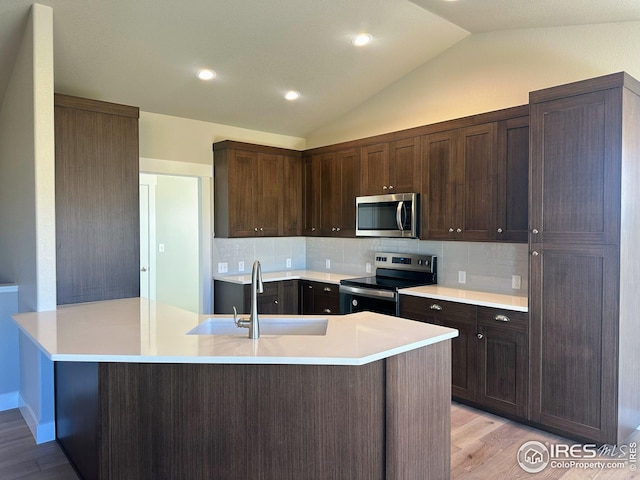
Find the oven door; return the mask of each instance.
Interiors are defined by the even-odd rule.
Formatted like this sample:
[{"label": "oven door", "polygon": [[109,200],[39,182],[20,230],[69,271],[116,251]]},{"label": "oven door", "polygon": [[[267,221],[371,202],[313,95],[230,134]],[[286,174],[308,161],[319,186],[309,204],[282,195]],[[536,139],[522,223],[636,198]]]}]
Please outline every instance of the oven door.
[{"label": "oven door", "polygon": [[383,290],[379,289],[344,285],[340,285],[339,291],[340,293],[340,310],[342,314],[354,313],[362,311],[368,311],[395,316],[399,316],[398,301],[398,295],[396,291]]}]

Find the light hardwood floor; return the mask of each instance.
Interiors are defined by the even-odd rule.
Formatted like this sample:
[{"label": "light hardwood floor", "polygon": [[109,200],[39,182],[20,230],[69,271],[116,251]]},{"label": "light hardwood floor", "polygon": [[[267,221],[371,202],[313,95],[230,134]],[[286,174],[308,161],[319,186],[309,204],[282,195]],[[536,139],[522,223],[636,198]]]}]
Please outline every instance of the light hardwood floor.
[{"label": "light hardwood floor", "polygon": [[[617,470],[554,469],[549,467],[537,474],[529,474],[522,470],[517,463],[517,451],[523,443],[533,440],[551,444],[573,443],[563,438],[510,421],[457,403],[453,403],[451,418],[452,425],[451,444],[451,478],[462,480],[500,480],[525,479],[584,480],[588,479],[603,480],[621,480],[640,479],[639,475],[628,468]],[[36,445],[18,410],[0,411],[0,480],[79,480],[55,441]],[[640,443],[640,432],[636,432],[629,441]]]}]

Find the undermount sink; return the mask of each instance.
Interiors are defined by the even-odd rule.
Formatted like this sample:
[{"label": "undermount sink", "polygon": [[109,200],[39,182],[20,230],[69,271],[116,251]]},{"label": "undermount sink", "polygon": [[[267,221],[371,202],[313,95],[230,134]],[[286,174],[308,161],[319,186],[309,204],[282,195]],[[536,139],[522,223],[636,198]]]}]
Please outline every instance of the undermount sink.
[{"label": "undermount sink", "polygon": [[[260,318],[260,335],[326,335],[328,319],[324,318]],[[186,333],[189,335],[220,335],[247,336],[247,328],[237,328],[232,318],[210,318],[200,323],[200,324]]]}]

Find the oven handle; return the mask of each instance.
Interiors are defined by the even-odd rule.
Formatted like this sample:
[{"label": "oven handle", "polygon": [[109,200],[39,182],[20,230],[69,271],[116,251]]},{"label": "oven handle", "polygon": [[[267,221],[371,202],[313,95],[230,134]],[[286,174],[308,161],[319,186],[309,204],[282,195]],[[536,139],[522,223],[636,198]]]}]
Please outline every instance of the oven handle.
[{"label": "oven handle", "polygon": [[343,285],[340,285],[339,290],[340,293],[345,293],[359,295],[366,297],[376,298],[380,298],[391,301],[397,301],[397,292],[384,290],[379,290],[367,288],[363,288]]}]

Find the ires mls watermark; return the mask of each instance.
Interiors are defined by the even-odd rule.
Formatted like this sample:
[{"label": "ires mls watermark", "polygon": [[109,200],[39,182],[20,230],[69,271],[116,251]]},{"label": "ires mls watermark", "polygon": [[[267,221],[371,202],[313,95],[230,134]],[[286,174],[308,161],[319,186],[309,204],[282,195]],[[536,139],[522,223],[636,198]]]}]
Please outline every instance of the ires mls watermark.
[{"label": "ires mls watermark", "polygon": [[626,445],[603,445],[599,447],[594,444],[552,444],[548,442],[543,443],[535,440],[526,442],[518,449],[517,458],[520,467],[527,473],[539,473],[546,468],[573,469],[623,469],[627,468],[632,472],[637,470],[637,442],[631,442]]}]

